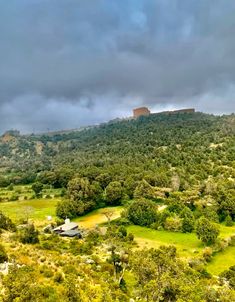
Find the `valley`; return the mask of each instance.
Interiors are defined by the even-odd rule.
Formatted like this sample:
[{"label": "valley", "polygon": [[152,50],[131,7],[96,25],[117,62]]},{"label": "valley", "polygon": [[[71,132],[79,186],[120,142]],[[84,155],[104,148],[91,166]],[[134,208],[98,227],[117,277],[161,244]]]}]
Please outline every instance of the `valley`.
[{"label": "valley", "polygon": [[[32,301],[37,294],[39,301],[113,301],[127,301],[141,297],[145,300],[146,292],[156,290],[156,280],[160,280],[163,300],[171,294],[172,301],[208,301],[206,297],[216,288],[216,297],[222,300],[225,291],[231,302],[234,294],[233,278],[235,235],[235,120],[233,115],[220,117],[198,113],[163,114],[144,116],[131,120],[116,121],[77,131],[27,136],[22,136],[17,132],[11,132],[0,139],[1,172],[0,177],[0,256],[2,276],[0,280],[0,291],[7,297],[4,301]],[[67,222],[77,225],[82,238],[61,237],[52,230]],[[19,290],[13,292],[10,283]],[[24,283],[29,288],[24,293]],[[31,280],[37,280],[37,287]],[[104,298],[108,290],[109,295]]]}]

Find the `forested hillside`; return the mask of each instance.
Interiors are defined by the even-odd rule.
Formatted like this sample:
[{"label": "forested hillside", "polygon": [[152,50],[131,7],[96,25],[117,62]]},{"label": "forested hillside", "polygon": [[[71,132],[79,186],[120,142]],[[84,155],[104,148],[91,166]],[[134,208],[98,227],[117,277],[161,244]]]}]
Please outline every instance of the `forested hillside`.
[{"label": "forested hillside", "polygon": [[[11,175],[17,172],[17,175],[27,173],[30,166],[30,173],[36,174],[42,171],[54,171],[59,168],[68,166],[77,172],[84,171],[88,167],[99,172],[107,171],[118,178],[120,174],[125,175],[143,173],[143,165],[146,173],[153,171],[159,180],[154,180],[160,185],[169,185],[169,174],[174,170],[180,176],[182,189],[186,182],[194,183],[206,179],[208,175],[215,176],[219,173],[224,173],[228,169],[233,169],[226,164],[232,163],[234,159],[235,115],[219,117],[198,113],[194,114],[162,115],[153,115],[135,120],[112,122],[85,130],[62,134],[21,136],[10,131],[1,137],[0,148],[1,168]],[[187,176],[188,171],[192,175],[192,179]],[[160,181],[161,176],[165,181]],[[19,179],[18,181],[28,181]]]}]

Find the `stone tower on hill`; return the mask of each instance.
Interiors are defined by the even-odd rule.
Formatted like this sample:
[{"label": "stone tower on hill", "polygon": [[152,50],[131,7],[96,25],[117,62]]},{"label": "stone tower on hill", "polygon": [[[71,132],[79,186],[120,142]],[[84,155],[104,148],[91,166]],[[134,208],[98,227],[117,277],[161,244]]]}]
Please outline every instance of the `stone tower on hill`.
[{"label": "stone tower on hill", "polygon": [[133,110],[133,114],[134,118],[136,118],[140,116],[146,116],[150,115],[150,110],[146,107],[139,107],[141,108],[137,108]]}]

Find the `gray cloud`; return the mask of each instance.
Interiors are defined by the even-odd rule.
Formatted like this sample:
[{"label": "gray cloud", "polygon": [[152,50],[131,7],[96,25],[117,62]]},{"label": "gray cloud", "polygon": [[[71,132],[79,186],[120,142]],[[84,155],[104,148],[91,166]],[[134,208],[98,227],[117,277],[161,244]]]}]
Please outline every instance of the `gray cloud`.
[{"label": "gray cloud", "polygon": [[235,5],[234,0],[191,0],[95,0],[11,0],[0,3],[0,132],[10,128],[18,128],[25,132],[42,131],[48,128],[53,129],[72,128],[104,121],[117,116],[131,115],[131,108],[145,103],[154,110],[192,106],[198,110],[217,113],[227,113],[235,111],[235,41],[234,37],[235,27],[234,17]]}]

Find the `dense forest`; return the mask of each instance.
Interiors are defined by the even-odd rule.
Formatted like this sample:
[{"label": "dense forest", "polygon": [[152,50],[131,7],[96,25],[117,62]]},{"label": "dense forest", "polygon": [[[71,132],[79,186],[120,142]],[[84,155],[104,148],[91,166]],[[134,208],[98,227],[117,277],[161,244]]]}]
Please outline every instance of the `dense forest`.
[{"label": "dense forest", "polygon": [[[235,244],[235,234],[226,240],[220,238],[220,226],[232,227],[235,222],[235,115],[217,116],[200,113],[179,113],[170,115],[164,114],[154,114],[136,119],[115,121],[77,131],[52,133],[37,135],[21,135],[16,131],[9,131],[2,136],[0,142],[0,187],[10,190],[15,186],[30,185],[34,193],[34,198],[40,198],[44,187],[60,189],[60,198],[56,207],[57,219],[75,218],[100,208],[122,206],[124,210],[119,218],[107,224],[107,231],[104,235],[96,230],[89,232],[82,242],[74,240],[66,243],[52,234],[42,234],[31,224],[26,224],[23,230],[4,213],[0,214],[0,227],[3,231],[2,242],[6,233],[14,234],[13,243],[0,245],[0,262],[6,262],[8,245],[15,245],[18,241],[21,249],[27,254],[27,243],[32,245],[31,255],[44,251],[53,265],[39,267],[35,265],[21,266],[15,265],[7,276],[2,279],[3,301],[72,301],[231,301],[235,301],[235,270],[233,265],[216,279],[207,272],[205,266],[215,254]],[[161,246],[157,249],[136,249],[134,235],[127,230],[130,225],[145,227],[153,230],[196,235],[203,245],[203,253],[195,259],[186,260],[179,256],[174,246]],[[82,259],[83,255],[92,256],[92,265],[88,267],[83,264]],[[30,279],[39,278],[40,269],[43,281],[38,288],[34,286]],[[2,202],[13,201],[13,199],[0,197],[0,210]],[[22,282],[28,283],[28,292],[24,292],[24,286]],[[52,267],[57,265],[62,269],[54,272]],[[44,286],[45,279],[52,280],[48,286]],[[51,250],[57,251],[52,261]],[[14,202],[18,201],[17,191],[14,195]]]}]

